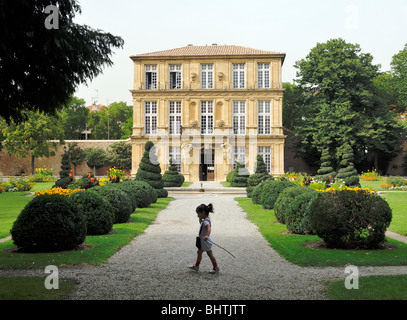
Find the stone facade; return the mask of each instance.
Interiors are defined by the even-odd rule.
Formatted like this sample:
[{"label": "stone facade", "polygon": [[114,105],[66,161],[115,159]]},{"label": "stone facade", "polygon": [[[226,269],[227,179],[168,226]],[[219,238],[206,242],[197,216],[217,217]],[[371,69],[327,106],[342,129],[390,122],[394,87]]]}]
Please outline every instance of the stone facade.
[{"label": "stone facade", "polygon": [[133,154],[131,175],[135,176],[143,153],[145,143],[149,140],[154,141],[162,171],[167,170],[170,157],[175,159],[179,169],[187,181],[209,180],[216,181],[225,181],[227,175],[233,168],[237,160],[244,163],[253,174],[257,154],[262,153],[271,174],[275,176],[284,174],[284,149],[285,137],[282,125],[282,102],[283,92],[281,76],[285,53],[252,49],[238,46],[192,46],[131,56],[134,63],[134,85],[131,91],[133,99],[133,133],[131,137]]}]

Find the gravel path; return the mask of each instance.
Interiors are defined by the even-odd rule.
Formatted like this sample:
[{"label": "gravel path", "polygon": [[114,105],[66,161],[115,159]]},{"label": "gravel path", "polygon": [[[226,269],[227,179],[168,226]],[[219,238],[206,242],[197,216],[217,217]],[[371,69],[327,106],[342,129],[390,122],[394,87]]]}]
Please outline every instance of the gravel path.
[{"label": "gravel path", "polygon": [[[249,221],[234,199],[235,195],[198,194],[192,195],[178,194],[175,201],[170,202],[167,208],[159,213],[155,222],[148,227],[145,233],[137,237],[128,245],[122,248],[102,266],[87,266],[59,267],[59,278],[76,278],[79,282],[79,288],[69,299],[75,300],[93,299],[188,300],[192,299],[203,300],[263,300],[273,299],[318,300],[327,299],[321,279],[346,279],[344,268],[306,268],[293,265],[285,260],[273,250],[262,236],[255,225]],[[200,225],[194,209],[200,204],[214,204],[215,213],[211,214],[213,241],[226,248],[237,257],[234,258],[214,245],[213,250],[220,267],[220,273],[216,275],[208,274],[211,267],[210,259],[204,254],[199,274],[186,268],[195,261],[196,251],[194,241]],[[407,274],[407,266],[397,267],[359,267],[359,276],[378,274]],[[17,270],[12,271],[0,270],[0,276],[27,274],[44,276],[44,270],[29,271]]]}]

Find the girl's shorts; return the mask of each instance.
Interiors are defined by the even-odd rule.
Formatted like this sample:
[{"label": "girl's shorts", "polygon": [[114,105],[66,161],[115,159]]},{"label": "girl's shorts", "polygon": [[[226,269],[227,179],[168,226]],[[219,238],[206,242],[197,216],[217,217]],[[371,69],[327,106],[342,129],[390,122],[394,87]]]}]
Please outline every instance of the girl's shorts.
[{"label": "girl's shorts", "polygon": [[208,239],[208,241],[206,241],[202,238],[200,239],[201,241],[201,250],[206,251],[211,251],[212,249],[212,240],[210,236]]}]

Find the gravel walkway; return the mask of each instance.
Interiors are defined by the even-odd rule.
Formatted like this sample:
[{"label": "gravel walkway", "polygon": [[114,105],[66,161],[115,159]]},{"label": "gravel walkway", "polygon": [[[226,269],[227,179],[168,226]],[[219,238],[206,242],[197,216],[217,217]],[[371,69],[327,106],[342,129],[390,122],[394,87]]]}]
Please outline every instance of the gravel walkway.
[{"label": "gravel walkway", "polygon": [[[108,263],[101,266],[87,266],[59,267],[59,278],[73,278],[78,280],[80,284],[78,289],[69,299],[75,300],[93,299],[187,300],[193,299],[202,300],[266,300],[271,299],[320,300],[327,299],[321,279],[346,279],[344,268],[306,268],[293,265],[285,260],[273,250],[259,232],[256,226],[247,219],[245,214],[234,199],[235,195],[197,194],[178,194],[175,201],[170,202],[167,208],[159,213],[155,222],[148,227],[145,233],[139,236],[109,259]],[[195,261],[196,251],[194,240],[199,228],[198,219],[194,210],[200,203],[214,204],[215,213],[211,214],[213,241],[228,249],[236,258],[215,246],[213,251],[220,267],[220,273],[215,275],[208,274],[211,267],[209,257],[204,253],[199,274],[186,268]],[[378,274],[407,274],[407,266],[399,267],[359,267],[359,276]],[[44,270],[30,271],[16,270],[12,271],[0,270],[0,276],[27,274],[44,276]]]}]

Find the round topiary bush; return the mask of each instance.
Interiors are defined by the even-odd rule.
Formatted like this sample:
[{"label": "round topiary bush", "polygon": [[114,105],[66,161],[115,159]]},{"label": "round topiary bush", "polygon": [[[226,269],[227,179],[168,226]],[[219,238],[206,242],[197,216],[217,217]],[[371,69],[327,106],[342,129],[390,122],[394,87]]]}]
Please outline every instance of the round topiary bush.
[{"label": "round topiary bush", "polygon": [[134,192],[137,199],[138,207],[140,208],[144,208],[148,207],[151,203],[156,203],[158,197],[157,194],[157,190],[150,186],[147,182],[136,180],[125,181],[134,187],[135,187]]},{"label": "round topiary bush", "polygon": [[261,200],[261,195],[262,191],[265,186],[275,180],[272,178],[270,179],[268,179],[261,182],[256,186],[254,188],[251,192],[251,197],[253,204],[260,204]]},{"label": "round topiary bush", "polygon": [[285,224],[286,222],[285,218],[288,207],[290,206],[294,198],[299,195],[303,193],[309,192],[310,190],[314,191],[314,190],[306,187],[296,186],[297,187],[292,187],[284,189],[279,195],[274,205],[274,211],[276,218],[279,223]]},{"label": "round topiary bush", "polygon": [[79,209],[83,212],[86,218],[87,224],[87,235],[98,235],[105,234],[109,233],[112,229],[115,217],[114,214],[113,209],[110,203],[100,195],[94,192],[84,191],[80,191],[74,193],[69,196],[77,205]]},{"label": "round topiary bush", "polygon": [[114,221],[115,224],[120,223],[126,223],[129,219],[132,213],[132,205],[130,200],[127,194],[121,190],[117,188],[107,185],[105,186],[97,186],[92,188],[87,191],[91,192],[95,192],[99,194],[107,200],[112,206],[115,218]]},{"label": "round topiary bush", "polygon": [[130,201],[131,205],[131,212],[133,213],[136,209],[138,206],[138,199],[135,192],[135,186],[134,186],[130,184],[126,182],[128,181],[122,181],[124,182],[112,183],[106,186],[112,188],[116,188],[124,192],[127,196]]},{"label": "round topiary bush", "polygon": [[311,206],[309,219],[311,226],[319,237],[322,238],[329,248],[358,249],[372,249],[379,248],[381,244],[385,241],[385,232],[391,221],[392,217],[392,212],[387,202],[379,196],[363,190],[343,190],[332,193],[328,192],[322,194]]},{"label": "round topiary bush", "polygon": [[82,244],[86,236],[86,220],[84,214],[78,208],[74,201],[68,197],[58,194],[43,194],[36,197],[25,206],[14,223],[11,232],[12,238],[16,246],[27,251],[38,252],[42,251],[49,252],[73,249]]},{"label": "round topiary bush", "polygon": [[261,191],[260,198],[260,203],[264,209],[272,209],[274,208],[274,204],[277,199],[279,195],[285,188],[298,186],[293,183],[289,181],[267,180],[264,182],[268,182],[263,187]]},{"label": "round topiary bush", "polygon": [[291,232],[295,234],[311,235],[315,234],[315,230],[312,227],[309,220],[310,212],[310,208],[313,202],[317,200],[320,195],[320,193],[312,189],[306,187],[302,187],[303,190],[301,191],[296,188],[286,188],[283,192],[286,190],[297,189],[298,194],[292,198],[289,205],[286,209],[285,214],[285,220],[287,229]]}]

